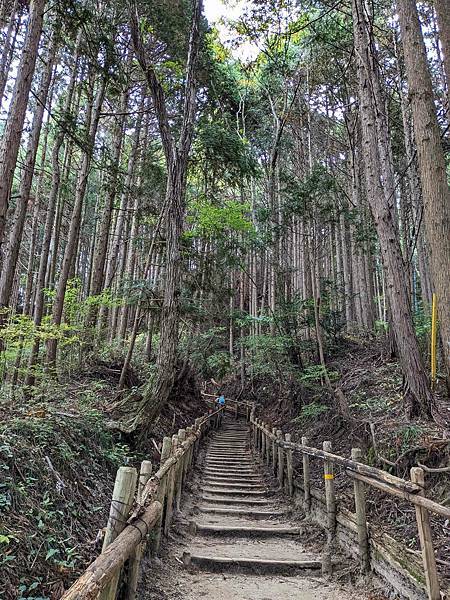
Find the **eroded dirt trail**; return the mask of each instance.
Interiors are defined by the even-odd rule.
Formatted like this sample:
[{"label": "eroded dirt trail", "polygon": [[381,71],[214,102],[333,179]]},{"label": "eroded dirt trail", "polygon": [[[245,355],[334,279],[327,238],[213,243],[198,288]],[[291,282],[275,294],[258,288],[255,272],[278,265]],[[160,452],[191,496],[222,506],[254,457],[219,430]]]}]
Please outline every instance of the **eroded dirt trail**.
[{"label": "eroded dirt trail", "polygon": [[[250,452],[247,424],[226,419],[221,429],[213,433],[193,480],[192,492],[176,522],[172,539],[166,548],[160,561],[150,563],[145,572],[140,598],[190,600],[201,598],[221,600],[282,600],[290,598],[336,600],[362,599],[366,597],[361,591],[339,584],[336,579],[329,580],[321,575],[322,564],[321,553],[324,542],[321,532],[315,527],[302,522],[283,499]],[[343,564],[336,555],[335,562]]]}]

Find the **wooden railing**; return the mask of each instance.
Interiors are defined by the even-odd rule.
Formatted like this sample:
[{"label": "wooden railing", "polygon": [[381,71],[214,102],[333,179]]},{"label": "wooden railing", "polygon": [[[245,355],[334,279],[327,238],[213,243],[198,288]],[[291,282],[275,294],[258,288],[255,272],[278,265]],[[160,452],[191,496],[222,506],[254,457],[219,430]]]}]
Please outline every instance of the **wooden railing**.
[{"label": "wooden railing", "polygon": [[371,569],[371,558],[369,550],[369,529],[366,516],[366,501],[365,496],[366,486],[373,487],[386,493],[406,500],[414,505],[421,548],[427,593],[430,600],[442,600],[441,592],[435,559],[429,511],[450,519],[450,508],[425,497],[424,490],[424,472],[422,468],[412,467],[410,481],[395,476],[380,469],[362,463],[362,451],[358,448],[353,448],[350,459],[332,453],[331,441],[323,441],[323,450],[310,446],[307,437],[301,437],[301,443],[292,442],[290,434],[282,435],[281,430],[268,427],[262,420],[255,417],[253,410],[250,417],[253,445],[267,465],[271,465],[280,485],[292,497],[295,489],[293,453],[300,453],[302,469],[302,481],[300,486],[303,492],[303,502],[307,509],[311,507],[312,492],[310,462],[311,457],[321,460],[323,464],[323,473],[327,522],[326,523],[328,541],[332,542],[335,537],[337,520],[336,499],[334,479],[334,466],[339,465],[354,482],[353,489],[355,506],[358,547],[358,552],[362,570],[366,572]]},{"label": "wooden railing", "polygon": [[128,600],[135,600],[142,555],[151,533],[151,553],[156,554],[160,545],[161,533],[167,534],[171,525],[174,508],[179,509],[183,485],[197,455],[200,440],[209,429],[219,427],[222,418],[223,408],[210,411],[195,421],[194,425],[186,429],[180,429],[177,434],[163,439],[159,469],[152,476],[152,464],[148,461],[142,461],[139,477],[135,468],[129,467],[118,468],[102,552],[63,596],[63,600],[74,600],[89,599],[114,600],[119,588],[125,586],[124,595]]}]

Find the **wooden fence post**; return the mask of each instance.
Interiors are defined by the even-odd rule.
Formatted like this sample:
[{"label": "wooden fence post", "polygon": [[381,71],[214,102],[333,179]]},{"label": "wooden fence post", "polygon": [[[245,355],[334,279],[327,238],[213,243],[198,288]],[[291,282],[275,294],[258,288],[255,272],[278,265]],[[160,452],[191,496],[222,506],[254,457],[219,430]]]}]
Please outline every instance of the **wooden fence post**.
[{"label": "wooden fence post", "polygon": [[[167,475],[167,497],[165,518],[164,527],[164,533],[167,537],[169,531],[172,519],[173,511],[174,492],[175,492],[177,480],[176,479],[176,469],[177,465],[175,463],[170,469]],[[172,437],[172,442],[171,453],[172,457],[176,452],[178,448],[178,437],[175,433]]]},{"label": "wooden fence post", "polygon": [[[294,492],[293,481],[293,451],[290,449],[286,449],[286,461],[287,483],[287,489],[289,496],[293,496]],[[290,443],[291,439],[291,434],[287,433],[285,435],[285,441]]]},{"label": "wooden fence post", "polygon": [[[366,511],[365,488],[364,483],[355,479],[354,480],[354,488],[355,506],[356,520],[358,535],[358,542],[361,570],[364,574],[370,570],[370,563],[368,537]],[[351,453],[351,459],[357,462],[362,462],[362,452],[360,448],[352,448]]]},{"label": "wooden fence post", "polygon": [[[303,476],[304,496],[304,501],[306,510],[309,511],[311,510],[311,501],[310,478],[310,462],[309,455],[302,453]],[[304,446],[308,446],[308,438],[304,436],[301,439],[301,444]]]},{"label": "wooden fence post", "polygon": [[[179,460],[177,465],[175,465],[176,469],[176,476],[177,480],[176,491],[176,507],[179,512],[180,510],[181,500],[183,484],[184,480],[184,463],[186,456],[186,452]],[[186,430],[181,428],[178,432],[179,447],[181,447],[182,443],[186,440]]]},{"label": "wooden fence post", "polygon": [[[166,498],[166,511],[167,509],[167,496],[168,480],[171,473],[167,473],[160,482],[158,488],[156,499],[162,504],[162,510],[154,529],[154,535],[152,547],[152,554],[156,555],[159,549],[161,536],[161,531],[163,524],[164,508],[165,500]],[[170,458],[172,442],[170,437],[164,437],[162,447],[160,459],[160,467]]]},{"label": "wooden fence post", "polygon": [[[129,467],[120,467],[117,472],[115,481],[110,510],[102,551],[108,547],[125,527],[130,510],[132,506],[136,489],[137,477],[137,472],[135,468]],[[100,600],[114,600],[120,576],[120,569],[101,592],[99,596]]]},{"label": "wooden fence post", "polygon": [[[334,467],[332,461],[325,459],[324,462],[324,473],[325,489],[327,513],[328,535],[328,542],[330,543],[334,540],[336,525],[336,506],[334,480]],[[330,441],[323,441],[323,450],[327,452],[332,452],[332,445]]]},{"label": "wooden fence post", "polygon": [[263,461],[265,457],[265,456],[267,440],[265,432],[266,425],[264,421],[262,421],[261,425],[263,429],[261,431],[262,440],[261,449],[261,457]]},{"label": "wooden fence post", "polygon": [[[280,443],[280,445],[278,445],[278,479],[281,489],[283,488],[284,472],[284,453],[283,448]],[[282,432],[281,430],[277,430],[277,438],[279,442],[282,442]]]},{"label": "wooden fence post", "polygon": [[265,461],[267,465],[268,467],[270,463],[270,461],[271,441],[269,435],[270,430],[267,424],[266,427],[267,431],[266,438],[266,452]]},{"label": "wooden fence post", "polygon": [[194,423],[195,429],[195,430],[199,432],[199,436],[195,442],[193,451],[194,457],[196,457],[198,453],[198,449],[202,435],[201,434],[201,418],[197,418]]},{"label": "wooden fence post", "polygon": [[[136,596],[139,574],[141,560],[145,545],[145,539],[143,542],[137,546],[132,556],[130,556],[126,598],[129,600],[135,600]],[[152,462],[144,459],[141,464],[138,483],[137,498],[137,502],[140,503],[143,490],[148,480],[150,479],[152,471]]]},{"label": "wooden fence post", "polygon": [[276,475],[277,471],[278,447],[277,449],[276,440],[277,430],[273,426],[272,430],[273,436],[274,436],[272,442],[272,466],[274,475]]},{"label": "wooden fence post", "polygon": [[[184,480],[185,480],[188,474],[191,465],[192,453],[192,445],[187,449],[186,453],[186,457],[184,463]],[[190,426],[186,428],[186,434],[187,440],[191,438],[193,432],[193,428]]]},{"label": "wooden fence post", "polygon": [[[441,598],[439,581],[437,573],[429,515],[428,509],[415,505],[416,517],[422,554],[422,558],[424,567],[427,590],[429,600],[438,600]],[[424,472],[422,468],[417,467],[413,467],[410,472],[412,481],[424,489]],[[420,495],[424,496],[423,490]]]}]

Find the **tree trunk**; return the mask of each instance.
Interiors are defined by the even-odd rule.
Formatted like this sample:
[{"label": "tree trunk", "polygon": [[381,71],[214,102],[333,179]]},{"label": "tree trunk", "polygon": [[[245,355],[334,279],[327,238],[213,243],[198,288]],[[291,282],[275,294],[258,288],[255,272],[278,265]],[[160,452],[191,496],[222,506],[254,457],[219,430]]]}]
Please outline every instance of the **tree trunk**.
[{"label": "tree trunk", "polygon": [[376,114],[385,107],[376,95],[379,86],[374,46],[372,42],[370,25],[366,19],[362,0],[353,0],[353,25],[357,60],[361,125],[363,146],[362,146],[368,198],[378,235],[385,274],[387,291],[392,317],[391,324],[395,335],[400,361],[406,382],[411,415],[423,414],[430,417],[433,400],[414,330],[404,266],[392,207],[393,199],[386,195],[386,179],[391,174],[382,171],[386,158],[386,150],[380,148],[380,136]]},{"label": "tree trunk", "polygon": [[14,0],[14,3],[12,7],[8,27],[4,39],[0,62],[0,108],[1,106],[7,82],[12,58],[21,21],[21,11],[16,16],[17,9],[19,5],[19,0]]},{"label": "tree trunk", "polygon": [[22,133],[29,95],[37,57],[39,42],[42,30],[45,0],[32,0],[29,9],[29,20],[21,58],[13,93],[11,106],[8,115],[7,121],[0,148],[0,249],[2,245],[10,194]]},{"label": "tree trunk", "polygon": [[[61,324],[63,311],[65,294],[70,271],[72,266],[78,241],[84,199],[92,156],[92,150],[94,143],[106,86],[106,79],[102,77],[96,96],[94,104],[87,112],[86,118],[89,123],[89,131],[87,143],[88,148],[84,151],[80,170],[78,176],[74,204],[70,224],[68,239],[65,249],[63,261],[53,306],[52,317],[53,324],[57,326]],[[56,360],[57,344],[57,338],[52,338],[47,341],[47,364],[54,366]]]},{"label": "tree trunk", "polygon": [[17,203],[14,223],[11,229],[8,246],[0,279],[0,306],[8,306],[17,262],[30,195],[43,118],[45,105],[47,100],[57,48],[56,36],[54,35],[47,58],[47,63],[43,72],[40,87],[38,92],[36,105],[31,132],[28,143]]},{"label": "tree trunk", "polygon": [[[439,39],[441,43],[443,52],[443,59],[447,88],[447,115],[450,116],[450,8],[447,0],[434,0],[434,6],[436,13],[439,32]],[[409,14],[408,18],[414,18],[414,14]],[[417,13],[416,8],[412,7],[416,13]],[[414,24],[410,22],[413,28]],[[419,36],[419,43],[421,38]]]},{"label": "tree trunk", "polygon": [[177,143],[173,137],[163,88],[152,65],[147,62],[147,55],[140,36],[136,2],[133,3],[130,13],[132,37],[136,54],[149,84],[166,159],[168,175],[167,179],[166,198],[167,211],[166,215],[167,233],[165,282],[161,316],[160,339],[156,364],[157,369],[154,381],[150,384],[145,392],[140,412],[134,422],[134,427],[146,418],[151,422],[168,400],[174,384],[178,349],[179,303],[181,276],[181,236],[183,232],[188,159],[191,148],[196,118],[196,72],[200,41],[200,23],[202,11],[202,0],[194,0],[186,73],[181,131]]},{"label": "tree trunk", "polygon": [[[450,212],[450,191],[447,181],[446,166],[435,109],[432,83],[428,67],[425,48],[416,5],[414,0],[398,0],[398,8],[407,77],[422,188],[424,207],[424,218],[426,235],[429,249],[432,278],[437,298],[441,337],[443,346],[448,385],[450,390]],[[449,21],[448,11],[444,8],[444,23]]]}]

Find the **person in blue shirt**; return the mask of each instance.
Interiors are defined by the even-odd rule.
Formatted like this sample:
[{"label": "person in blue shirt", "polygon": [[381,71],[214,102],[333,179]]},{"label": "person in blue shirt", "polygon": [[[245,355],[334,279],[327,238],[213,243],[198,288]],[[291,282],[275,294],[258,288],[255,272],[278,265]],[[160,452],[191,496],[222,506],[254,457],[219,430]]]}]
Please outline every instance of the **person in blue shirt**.
[{"label": "person in blue shirt", "polygon": [[225,405],[225,398],[223,394],[220,394],[220,395],[216,400],[217,406],[218,404],[220,408],[221,407]]}]

